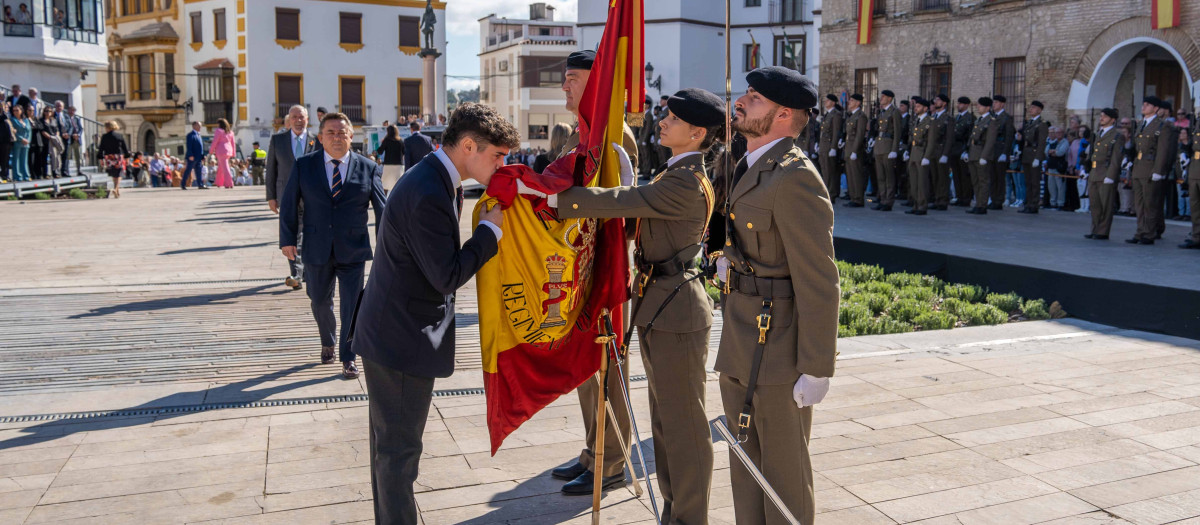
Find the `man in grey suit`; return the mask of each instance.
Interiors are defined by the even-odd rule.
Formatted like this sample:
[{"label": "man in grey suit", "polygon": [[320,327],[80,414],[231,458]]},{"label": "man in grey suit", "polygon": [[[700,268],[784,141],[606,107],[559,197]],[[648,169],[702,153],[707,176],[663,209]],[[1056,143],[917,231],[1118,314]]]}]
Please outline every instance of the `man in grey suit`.
[{"label": "man in grey suit", "polygon": [[[322,150],[322,147],[316,136],[308,131],[308,112],[303,106],[295,105],[290,108],[287,119],[288,128],[272,136],[269,143],[265,175],[266,199],[272,212],[279,213],[278,200],[287,184],[296,159],[306,154]],[[302,260],[299,254],[293,259],[289,260],[290,274],[285,280],[285,285],[297,290],[301,288],[304,274]],[[303,232],[297,232],[297,247],[303,247]],[[302,218],[303,211],[302,206],[298,212]]]}]

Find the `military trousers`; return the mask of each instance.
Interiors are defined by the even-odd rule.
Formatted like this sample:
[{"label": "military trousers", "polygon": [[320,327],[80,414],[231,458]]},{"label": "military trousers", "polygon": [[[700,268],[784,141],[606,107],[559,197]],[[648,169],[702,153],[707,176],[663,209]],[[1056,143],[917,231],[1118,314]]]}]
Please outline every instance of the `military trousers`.
[{"label": "military trousers", "polygon": [[856,155],[857,159],[850,159],[848,154],[845,162],[846,166],[847,186],[848,199],[857,204],[864,204],[864,197],[867,184],[867,178],[864,155]]},{"label": "military trousers", "polygon": [[639,326],[638,332],[642,358],[647,376],[655,462],[662,501],[662,524],[703,524],[707,522],[713,466],[713,447],[705,407],[705,388],[709,335],[708,329],[684,333],[675,333],[652,329],[648,332]]},{"label": "military trousers", "polygon": [[991,194],[992,162],[986,165],[981,165],[978,160],[968,162],[971,173],[972,185],[974,193],[975,201],[974,206],[978,208],[986,208]]},{"label": "military trousers", "polygon": [[971,170],[968,165],[968,162],[961,160],[961,156],[954,156],[951,160],[952,164],[954,193],[959,205],[964,206],[969,206],[974,194],[972,182]]},{"label": "military trousers", "polygon": [[888,158],[887,153],[880,155],[875,155],[875,186],[877,197],[879,204],[886,206],[892,206],[895,199],[897,178],[895,160]]},{"label": "military trousers", "polygon": [[992,169],[991,179],[989,180],[991,201],[993,207],[1002,207],[1005,202],[1005,181],[1008,169],[1008,162],[989,161],[989,165]]},{"label": "military trousers", "polygon": [[919,160],[915,169],[911,170],[914,174],[913,179],[915,179],[913,198],[913,210],[926,211],[930,203],[934,198],[933,182],[936,177],[937,166],[933,161],[927,165],[921,166]]},{"label": "military trousers", "polygon": [[1192,172],[1187,180],[1187,185],[1189,196],[1189,210],[1192,226],[1190,240],[1195,243],[1200,243],[1200,169],[1193,168]]},{"label": "military trousers", "polygon": [[1158,235],[1157,226],[1161,219],[1163,212],[1164,181],[1154,181],[1148,177],[1133,177],[1132,181],[1134,205],[1137,216],[1137,228],[1134,238],[1152,240]]},{"label": "military trousers", "polygon": [[935,161],[931,161],[932,175],[934,178],[932,184],[934,195],[932,201],[936,206],[944,208],[949,205],[950,199],[950,188],[951,166],[949,162],[943,163]]},{"label": "military trousers", "polygon": [[821,174],[832,202],[841,194],[841,167],[840,159],[835,156],[829,156],[827,152],[821,152],[820,157],[820,164]]},{"label": "military trousers", "polygon": [[[758,384],[753,395],[753,413],[747,439],[741,446],[794,516],[805,524],[814,523],[815,507],[812,466],[809,455],[809,439],[811,430],[813,407],[798,408],[792,396],[793,384],[769,385]],[[731,450],[729,454],[730,473],[736,524],[741,525],[773,525],[786,523],[782,516],[751,475]],[[746,387],[745,381],[722,373],[719,381],[726,420],[734,423],[733,434],[737,434],[736,423],[745,401]]]},{"label": "military trousers", "polygon": [[[906,166],[906,172],[908,176],[906,192],[910,202],[915,204],[918,198],[917,194],[921,185],[919,180],[923,177],[920,163],[921,159],[914,156],[910,156],[910,160],[905,162]],[[929,201],[926,198],[926,203]]]},{"label": "military trousers", "polygon": [[1025,194],[1024,209],[1036,212],[1039,210],[1041,203],[1041,190],[1042,168],[1041,166],[1035,168],[1031,162],[1023,164]]},{"label": "military trousers", "polygon": [[[619,431],[626,445],[630,445],[630,424],[622,392],[622,383],[628,392],[628,366],[624,367],[624,375],[620,374],[614,364],[610,362],[608,376],[609,396],[608,403],[613,404],[613,409],[617,422],[607,420],[605,426],[604,453],[604,464],[601,470],[602,477],[615,476],[624,471],[624,454],[617,436]],[[586,448],[581,451],[578,461],[583,466],[595,474],[595,461],[594,454],[597,430],[597,401],[603,392],[594,378],[589,378],[577,388],[586,434]]]},{"label": "military trousers", "polygon": [[[1091,234],[1105,236],[1109,235],[1114,214],[1116,210],[1117,198],[1116,183],[1104,184],[1102,176],[1099,180],[1089,180],[1087,189],[1092,222]],[[1029,203],[1027,199],[1027,208]]]}]

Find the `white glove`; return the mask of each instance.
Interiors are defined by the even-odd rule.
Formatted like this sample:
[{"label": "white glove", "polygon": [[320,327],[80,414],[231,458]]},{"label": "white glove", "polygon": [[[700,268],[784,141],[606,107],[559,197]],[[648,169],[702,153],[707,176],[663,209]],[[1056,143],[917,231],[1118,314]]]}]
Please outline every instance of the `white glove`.
[{"label": "white glove", "polygon": [[833,157],[836,156],[836,149],[830,149],[829,152],[829,156]]},{"label": "white glove", "polygon": [[1007,155],[1003,154],[998,158],[999,163],[1000,162],[1006,162],[1007,160]]},{"label": "white glove", "polygon": [[840,148],[843,148],[844,146],[844,139],[839,139],[838,146],[836,147]]},{"label": "white glove", "polygon": [[960,158],[962,161],[966,161],[970,158],[969,157],[968,153],[964,152],[960,157]]},{"label": "white glove", "polygon": [[527,195],[533,195],[542,198],[546,198],[547,194],[543,192],[529,188],[521,179],[517,179],[516,183],[517,183],[518,194]]},{"label": "white glove", "polygon": [[830,383],[829,378],[823,378],[810,376],[802,374],[794,386],[793,391],[793,398],[799,408],[802,408],[820,403],[828,392]]},{"label": "white glove", "polygon": [[850,159],[853,160],[857,160],[857,157],[856,152],[852,152],[850,156]]},{"label": "white glove", "polygon": [[1040,160],[1035,159],[1032,163],[1032,167],[1037,168],[1040,166]]},{"label": "white glove", "polygon": [[1166,178],[1162,175],[1155,173],[1156,174],[1152,174],[1152,181],[1160,181]]},{"label": "white glove", "polygon": [[1103,179],[1103,183],[1106,184],[1114,184],[1115,182],[1112,178],[1106,177]]},{"label": "white glove", "polygon": [[922,158],[921,162],[921,166],[928,166],[930,163],[929,159],[925,158]]},{"label": "white glove", "polygon": [[716,262],[716,277],[722,282],[724,282],[729,266],[729,262],[727,258],[721,255]]},{"label": "white glove", "polygon": [[622,186],[633,186],[635,182],[635,177],[631,161],[628,155],[620,145],[613,143],[612,146],[618,157],[620,165],[620,180]]},{"label": "white glove", "polygon": [[888,159],[893,159],[897,158],[897,153],[894,151],[890,152],[889,152],[887,156]]},{"label": "white glove", "polygon": [[872,138],[867,141],[868,148],[873,148],[873,147],[875,143],[875,139]]},{"label": "white glove", "polygon": [[939,158],[938,163],[941,164],[947,164],[948,162],[948,157],[945,155],[943,155]]},{"label": "white glove", "polygon": [[979,162],[981,166],[983,165],[987,165],[988,163],[986,159],[980,159]]},{"label": "white glove", "polygon": [[907,151],[905,151],[903,156],[903,160],[907,162],[910,158],[910,153]]}]

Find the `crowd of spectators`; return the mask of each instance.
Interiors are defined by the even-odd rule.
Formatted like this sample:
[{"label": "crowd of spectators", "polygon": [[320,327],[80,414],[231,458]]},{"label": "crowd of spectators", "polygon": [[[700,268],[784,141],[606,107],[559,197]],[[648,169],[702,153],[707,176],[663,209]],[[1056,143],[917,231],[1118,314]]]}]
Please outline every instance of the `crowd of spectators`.
[{"label": "crowd of spectators", "polygon": [[82,147],[83,123],[74,106],[67,106],[61,101],[51,102],[42,100],[37,89],[32,87],[23,93],[21,86],[14,85],[11,94],[0,101],[0,181],[6,182],[42,179],[68,176],[72,171],[79,175],[84,160]]}]

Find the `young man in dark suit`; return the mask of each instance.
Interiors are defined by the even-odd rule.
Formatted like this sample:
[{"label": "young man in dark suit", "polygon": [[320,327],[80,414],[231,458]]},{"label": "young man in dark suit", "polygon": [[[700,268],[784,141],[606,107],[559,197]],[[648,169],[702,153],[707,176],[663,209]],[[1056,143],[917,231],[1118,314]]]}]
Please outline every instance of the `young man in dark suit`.
[{"label": "young man in dark suit", "polygon": [[443,135],[443,147],[411,166],[389,194],[389,201],[378,230],[376,258],[355,320],[354,349],[362,357],[369,395],[370,442],[375,519],[377,524],[419,524],[413,490],[422,449],[422,437],[431,401],[434,379],[448,377],[454,370],[455,337],[454,296],[497,251],[502,215],[498,206],[480,213],[480,221],[467,243],[460,240],[459,225],[463,202],[461,178],[471,178],[486,187],[510,150],[519,146],[520,136],[514,126],[492,108],[471,102],[456,108]]},{"label": "young man in dark suit", "polygon": [[404,164],[406,169],[410,169],[418,163],[428,154],[434,150],[432,139],[428,136],[420,133],[421,124],[415,121],[409,124],[412,134],[403,140],[404,154]]},{"label": "young man in dark suit", "polygon": [[[328,113],[319,126],[319,137],[324,149],[299,158],[295,163],[280,201],[280,246],[284,256],[291,260],[298,256],[297,239],[300,231],[305,232],[304,255],[308,297],[320,333],[322,363],[333,363],[337,323],[333,310],[334,279],[339,283],[341,316],[340,355],[343,377],[350,380],[358,375],[354,352],[349,341],[349,325],[358,296],[362,289],[365,261],[372,259],[369,234],[367,208],[372,206],[377,226],[380,222],[384,203],[381,167],[365,157],[349,151],[354,129],[348,117],[340,113]],[[299,211],[302,204],[304,211],[302,218]]]},{"label": "young man in dark suit", "polygon": [[[267,204],[272,212],[279,213],[278,199],[286,187],[296,159],[305,155],[321,150],[321,145],[316,136],[308,131],[308,112],[303,106],[295,105],[289,109],[287,120],[287,128],[271,136],[269,144],[265,170],[265,183]],[[297,257],[289,261],[290,274],[285,280],[285,285],[297,290],[301,288],[304,278],[302,257],[299,252],[303,251],[303,232],[297,232],[296,244],[298,251]],[[303,208],[297,212],[303,217]]]}]

